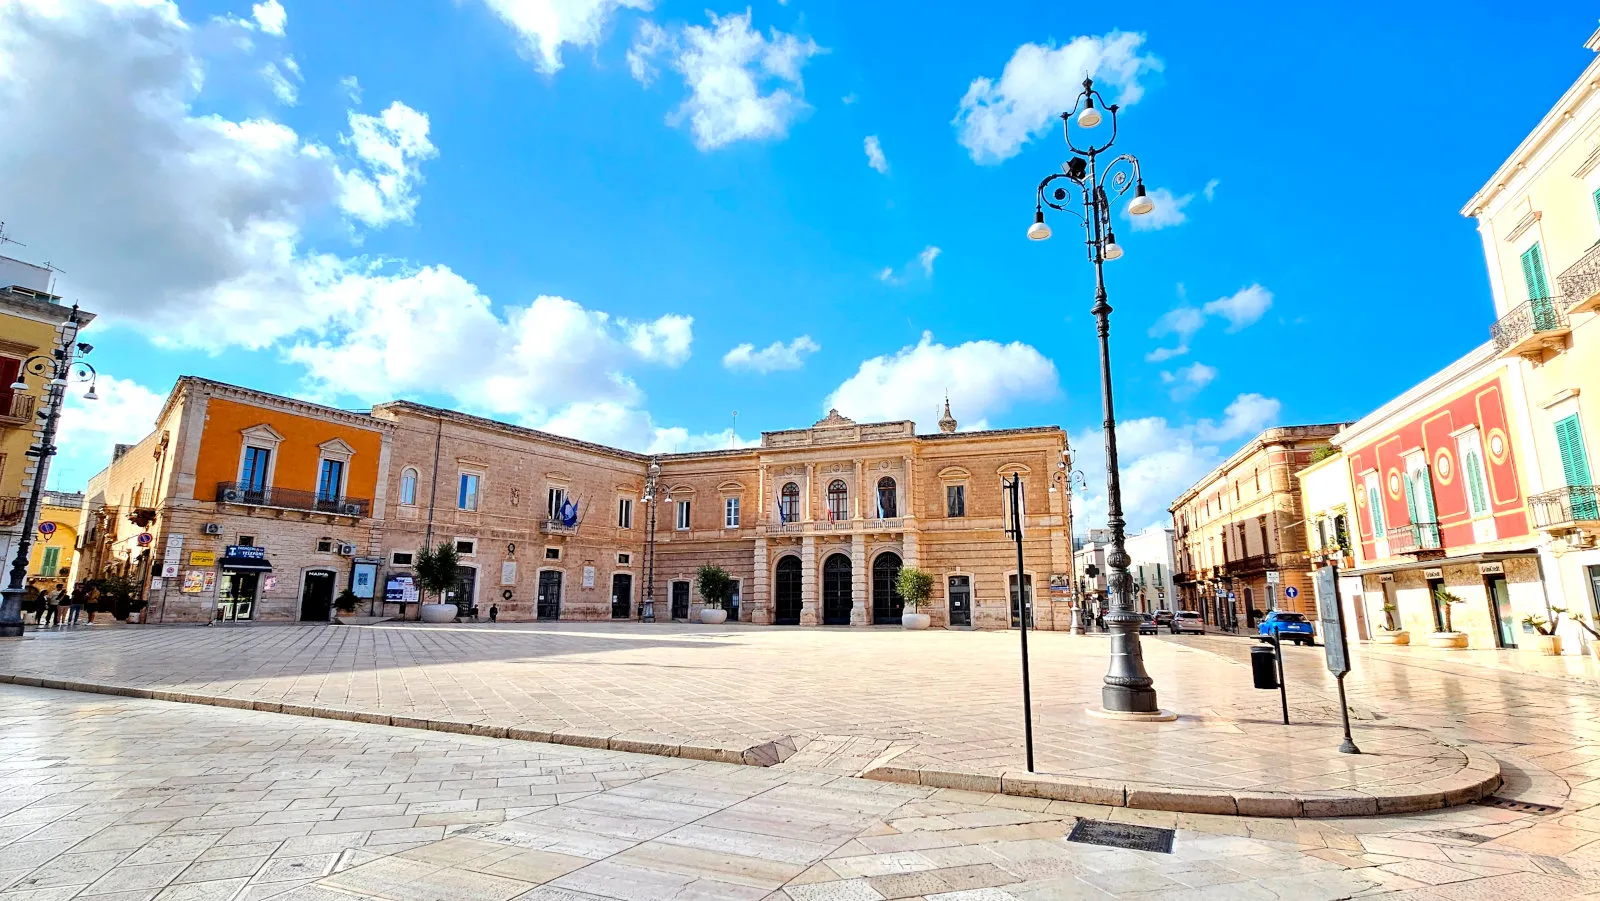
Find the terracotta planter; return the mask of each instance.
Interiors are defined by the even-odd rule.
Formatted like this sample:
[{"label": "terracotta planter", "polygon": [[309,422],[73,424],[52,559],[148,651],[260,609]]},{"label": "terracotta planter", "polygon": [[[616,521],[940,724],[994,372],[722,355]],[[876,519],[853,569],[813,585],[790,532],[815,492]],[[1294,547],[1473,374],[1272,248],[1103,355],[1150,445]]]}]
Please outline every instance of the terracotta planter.
[{"label": "terracotta planter", "polygon": [[458,609],[455,604],[447,603],[437,603],[433,604],[421,604],[420,609],[420,617],[422,622],[435,624],[450,623],[454,621],[459,613]]},{"label": "terracotta planter", "polygon": [[1429,647],[1445,649],[1464,649],[1468,647],[1468,634],[1459,632],[1437,632],[1429,635],[1428,640]]},{"label": "terracotta planter", "polygon": [[718,608],[702,608],[699,613],[699,617],[702,624],[713,625],[725,623],[728,615],[726,610]]},{"label": "terracotta planter", "polygon": [[909,630],[920,630],[929,628],[931,621],[931,617],[927,614],[911,612],[903,612],[902,617],[902,627]]},{"label": "terracotta planter", "polygon": [[1379,629],[1372,638],[1373,644],[1388,645],[1409,645],[1409,632],[1403,630],[1387,631]]},{"label": "terracotta planter", "polygon": [[1538,654],[1545,656],[1560,656],[1562,652],[1562,644],[1560,635],[1551,635],[1535,634],[1533,646]]}]

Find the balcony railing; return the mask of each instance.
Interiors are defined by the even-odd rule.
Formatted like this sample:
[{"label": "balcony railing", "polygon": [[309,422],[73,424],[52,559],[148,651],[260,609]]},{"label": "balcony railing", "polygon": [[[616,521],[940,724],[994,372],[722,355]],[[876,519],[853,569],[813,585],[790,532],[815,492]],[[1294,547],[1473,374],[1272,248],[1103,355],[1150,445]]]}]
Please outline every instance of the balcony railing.
[{"label": "balcony railing", "polygon": [[[14,421],[19,424],[30,422],[35,412],[37,398],[33,395],[12,392],[0,393],[0,420]],[[0,392],[5,389],[0,385]]]},{"label": "balcony railing", "polygon": [[367,517],[372,503],[369,499],[354,497],[327,498],[315,492],[301,491],[272,487],[261,489],[250,488],[235,482],[223,482],[218,484],[216,500],[220,503],[276,508],[357,517]]},{"label": "balcony railing", "polygon": [[1572,301],[1568,313],[1600,311],[1600,242],[1581,255],[1578,261],[1556,277],[1556,284],[1561,293]]},{"label": "balcony railing", "polygon": [[1406,525],[1392,527],[1387,530],[1387,543],[1390,554],[1410,554],[1430,550],[1439,550],[1441,546],[1439,527],[1436,522],[1419,522]]},{"label": "balcony railing", "polygon": [[1600,525],[1600,488],[1593,486],[1566,487],[1532,496],[1530,502],[1536,527],[1548,530],[1573,528],[1581,524]]},{"label": "balcony railing", "polygon": [[561,535],[565,536],[576,535],[578,531],[577,525],[569,526],[565,525],[563,521],[559,519],[547,519],[541,523],[541,533],[549,535]]},{"label": "balcony railing", "polygon": [[1568,309],[1570,302],[1567,297],[1534,298],[1514,308],[1492,325],[1491,332],[1497,351],[1503,356],[1521,355],[1546,346],[1559,346],[1559,341],[1570,332]]},{"label": "balcony railing", "polygon": [[10,525],[20,521],[24,512],[26,503],[25,499],[18,497],[0,497],[0,524]]}]

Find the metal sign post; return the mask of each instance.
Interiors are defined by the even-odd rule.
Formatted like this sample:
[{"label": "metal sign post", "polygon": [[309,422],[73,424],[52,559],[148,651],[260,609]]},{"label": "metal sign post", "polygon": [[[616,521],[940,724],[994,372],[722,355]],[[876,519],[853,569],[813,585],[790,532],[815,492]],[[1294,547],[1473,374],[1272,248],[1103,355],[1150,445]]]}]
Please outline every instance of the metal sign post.
[{"label": "metal sign post", "polygon": [[1031,608],[1027,594],[1023,556],[1023,528],[1021,512],[1022,500],[1020,475],[1015,475],[1009,480],[1003,479],[1003,488],[1009,496],[1011,502],[1009,531],[1015,540],[1017,556],[1017,596],[1019,628],[1021,644],[1022,683],[1027,771],[1033,773],[1035,767],[1032,724],[1028,645],[1028,630]]},{"label": "metal sign post", "polygon": [[1277,628],[1271,630],[1272,641],[1278,674],[1278,679],[1282,712],[1282,721],[1284,725],[1289,725],[1284,664],[1281,647],[1281,636]]},{"label": "metal sign post", "polygon": [[1336,677],[1343,730],[1343,740],[1338,750],[1342,753],[1353,754],[1361,753],[1352,740],[1343,678],[1350,670],[1348,649],[1338,588],[1337,567],[1327,566],[1315,571],[1315,582],[1320,618],[1322,625],[1327,669]]}]

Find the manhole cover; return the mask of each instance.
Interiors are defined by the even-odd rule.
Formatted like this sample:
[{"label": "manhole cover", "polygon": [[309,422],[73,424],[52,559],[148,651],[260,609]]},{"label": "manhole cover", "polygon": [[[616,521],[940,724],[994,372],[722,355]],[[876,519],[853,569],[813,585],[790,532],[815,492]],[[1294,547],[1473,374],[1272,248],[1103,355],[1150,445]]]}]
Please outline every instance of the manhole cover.
[{"label": "manhole cover", "polygon": [[1540,815],[1547,815],[1557,812],[1561,809],[1557,807],[1495,796],[1489,796],[1476,803],[1481,805]]},{"label": "manhole cover", "polygon": [[1158,828],[1080,818],[1068,836],[1069,841],[1136,850],[1171,854],[1175,833],[1174,829]]}]

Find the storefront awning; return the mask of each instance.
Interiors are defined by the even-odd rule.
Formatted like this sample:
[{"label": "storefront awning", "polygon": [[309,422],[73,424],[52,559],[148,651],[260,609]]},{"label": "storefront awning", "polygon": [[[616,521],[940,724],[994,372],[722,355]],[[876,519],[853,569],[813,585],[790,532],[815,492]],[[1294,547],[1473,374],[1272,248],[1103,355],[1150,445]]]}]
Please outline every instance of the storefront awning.
[{"label": "storefront awning", "polygon": [[262,558],[223,557],[219,562],[220,568],[224,571],[253,572],[272,572],[272,567],[269,561]]},{"label": "storefront awning", "polygon": [[1342,571],[1339,576],[1356,576],[1391,573],[1421,569],[1441,568],[1446,566],[1469,565],[1484,562],[1496,562],[1510,559],[1536,557],[1538,551],[1531,549],[1479,553],[1459,556],[1428,559],[1378,566],[1372,566]]}]

